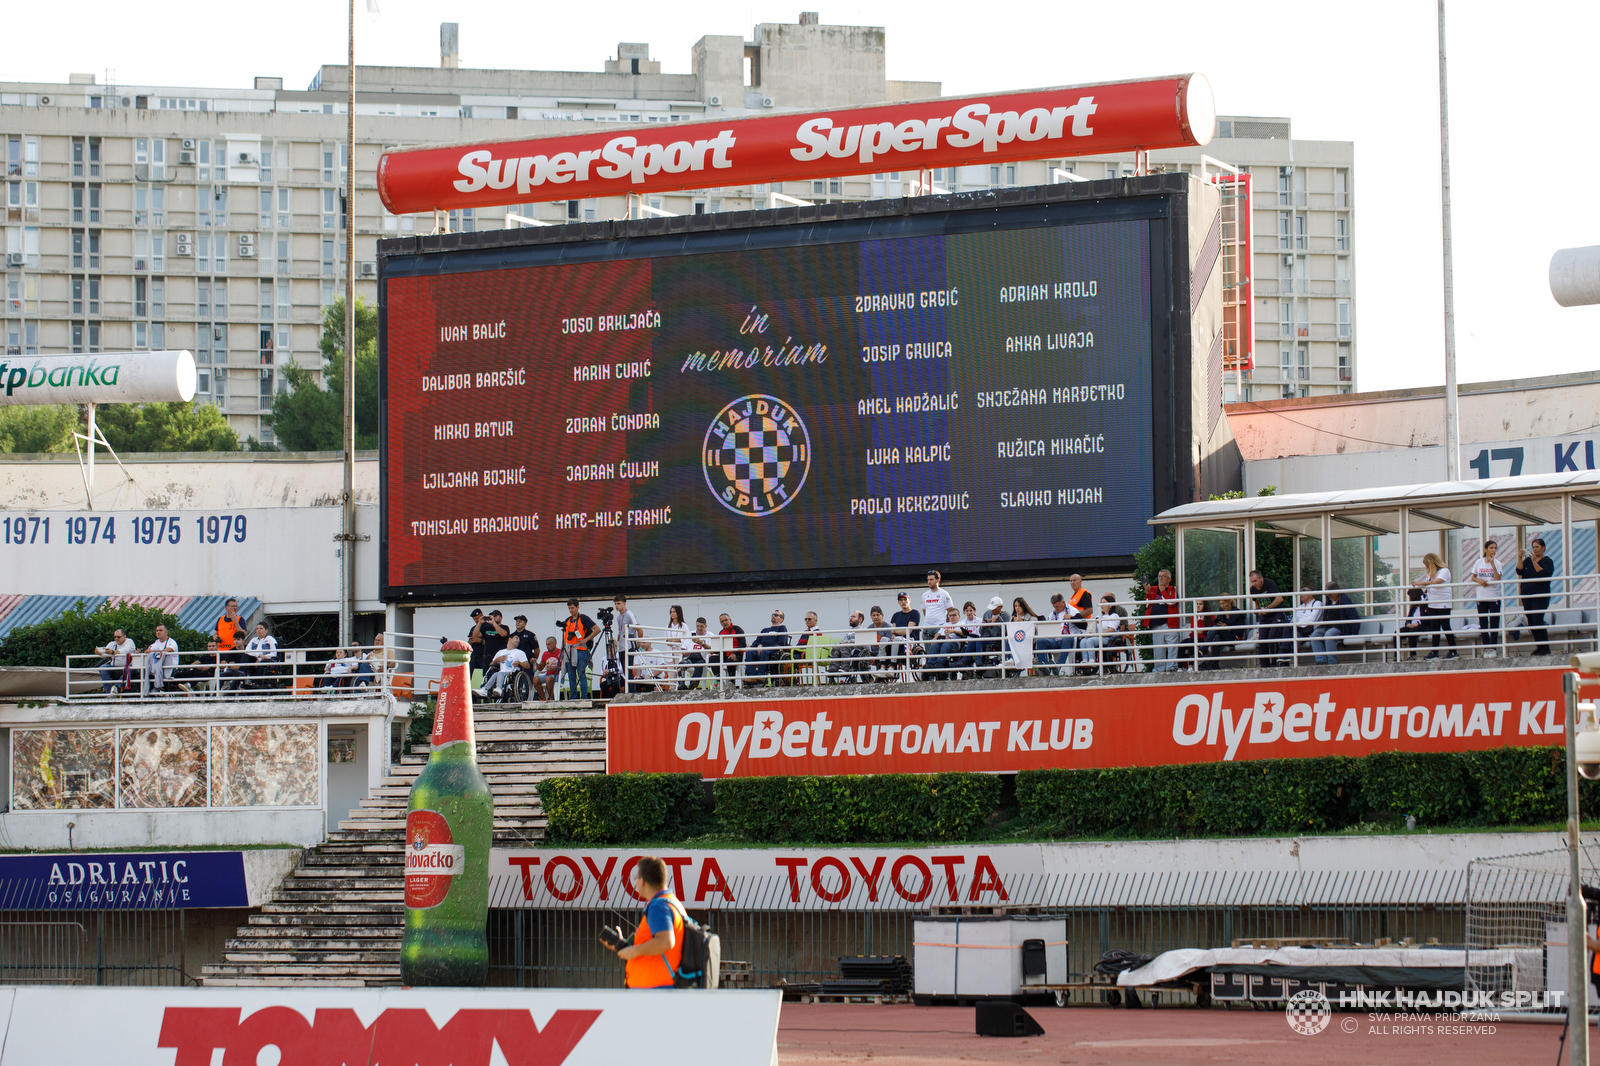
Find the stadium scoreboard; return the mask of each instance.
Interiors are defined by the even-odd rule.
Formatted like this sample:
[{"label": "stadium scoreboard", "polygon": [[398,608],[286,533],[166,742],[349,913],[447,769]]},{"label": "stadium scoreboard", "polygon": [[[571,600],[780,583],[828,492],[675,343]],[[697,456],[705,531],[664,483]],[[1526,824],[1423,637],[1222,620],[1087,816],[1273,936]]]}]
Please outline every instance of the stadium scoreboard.
[{"label": "stadium scoreboard", "polygon": [[1028,574],[1127,561],[1151,536],[1146,520],[1171,497],[1172,463],[1165,424],[1172,385],[1174,303],[1169,196],[753,226],[603,240],[534,241],[384,256],[381,276],[383,432],[382,576],[385,599],[512,591],[556,593],[918,576],[928,566],[959,574]]}]

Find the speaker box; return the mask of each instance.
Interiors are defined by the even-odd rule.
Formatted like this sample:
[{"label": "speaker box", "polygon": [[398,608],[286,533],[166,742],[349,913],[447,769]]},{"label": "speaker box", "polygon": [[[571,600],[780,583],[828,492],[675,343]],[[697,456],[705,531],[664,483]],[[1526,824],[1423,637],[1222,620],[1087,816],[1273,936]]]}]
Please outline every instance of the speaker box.
[{"label": "speaker box", "polygon": [[1014,1037],[1044,1035],[1044,1031],[1037,1021],[1024,1009],[1008,1001],[981,1002],[976,1005],[976,1034],[981,1036]]}]

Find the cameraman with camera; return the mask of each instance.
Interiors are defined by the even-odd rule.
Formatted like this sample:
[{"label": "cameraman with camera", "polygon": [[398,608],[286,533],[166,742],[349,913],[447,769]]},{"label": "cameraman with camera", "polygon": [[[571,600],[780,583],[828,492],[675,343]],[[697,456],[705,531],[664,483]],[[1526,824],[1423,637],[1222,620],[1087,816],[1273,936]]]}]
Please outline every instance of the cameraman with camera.
[{"label": "cameraman with camera", "polygon": [[648,900],[643,921],[638,925],[631,944],[624,944],[620,929],[603,929],[600,939],[626,963],[625,984],[628,988],[650,989],[675,987],[674,975],[680,970],[684,939],[684,912],[681,904],[666,888],[666,867],[658,857],[644,856],[637,861],[632,877],[635,895]]},{"label": "cameraman with camera", "polygon": [[[585,614],[580,613],[578,600],[574,598],[567,601],[569,618],[562,625],[563,639],[562,666],[567,678],[568,698],[589,699],[588,667],[594,639],[600,631],[594,620]],[[602,611],[602,615],[610,613],[607,609]]]}]

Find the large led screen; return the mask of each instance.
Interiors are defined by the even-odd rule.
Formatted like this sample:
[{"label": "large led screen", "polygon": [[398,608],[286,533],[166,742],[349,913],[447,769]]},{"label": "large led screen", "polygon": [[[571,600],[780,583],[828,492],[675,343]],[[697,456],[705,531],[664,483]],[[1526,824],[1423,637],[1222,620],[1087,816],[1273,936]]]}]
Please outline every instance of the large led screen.
[{"label": "large led screen", "polygon": [[946,570],[1021,571],[1127,557],[1148,540],[1153,498],[1152,414],[1153,317],[1153,219],[1035,208],[1028,215],[967,212],[908,220],[889,236],[821,224],[624,241],[542,245],[391,259],[385,269],[385,590],[399,596],[515,589],[543,591],[720,583]]}]

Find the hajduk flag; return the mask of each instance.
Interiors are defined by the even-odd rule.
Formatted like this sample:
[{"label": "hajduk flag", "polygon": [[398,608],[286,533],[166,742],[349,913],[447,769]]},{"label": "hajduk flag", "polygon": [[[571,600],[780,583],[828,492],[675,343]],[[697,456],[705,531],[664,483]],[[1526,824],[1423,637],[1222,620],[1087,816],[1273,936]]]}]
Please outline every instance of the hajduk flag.
[{"label": "hajduk flag", "polygon": [[1031,622],[1023,620],[1011,623],[1008,635],[1009,655],[1014,666],[1021,671],[1031,668],[1033,650],[1034,628]]}]

